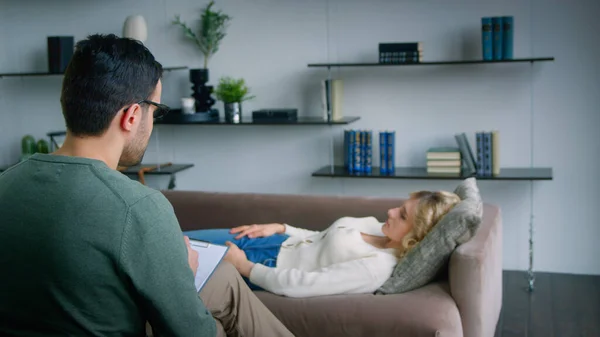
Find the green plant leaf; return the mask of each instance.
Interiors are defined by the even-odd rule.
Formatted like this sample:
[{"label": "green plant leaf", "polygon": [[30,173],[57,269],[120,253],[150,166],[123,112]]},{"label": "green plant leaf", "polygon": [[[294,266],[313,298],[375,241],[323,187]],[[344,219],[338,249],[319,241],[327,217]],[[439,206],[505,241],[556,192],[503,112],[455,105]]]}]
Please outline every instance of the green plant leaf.
[{"label": "green plant leaf", "polygon": [[218,99],[226,103],[231,103],[242,102],[256,97],[248,95],[250,89],[246,86],[244,78],[234,79],[230,77],[222,77],[219,81],[217,88],[215,89],[215,93]]},{"label": "green plant leaf", "polygon": [[207,68],[208,61],[219,49],[219,45],[225,36],[231,17],[219,10],[216,11],[212,9],[214,5],[214,1],[211,1],[202,11],[197,33],[194,32],[185,22],[181,21],[180,16],[177,14],[173,23],[179,25],[183,28],[185,35],[194,41],[197,46],[204,57],[204,67]]}]

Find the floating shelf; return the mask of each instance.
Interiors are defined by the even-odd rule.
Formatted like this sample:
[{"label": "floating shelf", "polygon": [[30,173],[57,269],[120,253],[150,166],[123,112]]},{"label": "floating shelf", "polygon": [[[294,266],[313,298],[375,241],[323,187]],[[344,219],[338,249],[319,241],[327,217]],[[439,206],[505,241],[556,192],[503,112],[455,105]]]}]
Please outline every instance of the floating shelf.
[{"label": "floating shelf", "polygon": [[[28,73],[7,73],[1,74],[0,72],[0,78],[5,77],[24,77],[45,76],[61,76],[65,74],[61,73],[39,72],[32,72]],[[184,66],[181,66],[177,67],[169,67],[163,68],[163,71],[170,71],[188,69],[188,67]]]},{"label": "floating shelf", "polygon": [[328,68],[333,67],[387,67],[410,66],[420,66],[443,65],[456,65],[479,64],[489,64],[512,63],[536,62],[555,61],[555,57],[541,57],[539,58],[525,58],[506,60],[492,60],[488,61],[480,60],[466,60],[444,61],[433,61],[414,63],[393,64],[377,63],[316,63],[308,64],[308,67],[324,67]]},{"label": "floating shelf", "polygon": [[297,121],[274,120],[253,120],[249,117],[248,119],[242,118],[242,121],[238,123],[229,123],[222,119],[216,120],[205,120],[196,118],[192,114],[192,116],[181,114],[179,110],[173,110],[160,120],[155,121],[155,125],[161,124],[178,125],[226,125],[230,126],[253,125],[346,125],[358,121],[361,117],[344,117],[340,119],[329,121],[327,121],[319,117],[298,117]]},{"label": "floating shelf", "polygon": [[[396,167],[395,172],[391,174],[381,174],[378,167],[373,167],[372,172],[359,174],[355,173],[349,173],[344,166],[333,166],[333,172],[331,166],[325,166],[312,173],[312,177],[353,178],[371,178],[394,179],[420,179],[443,180],[462,180],[471,177],[467,175],[437,174],[427,173],[426,167]],[[502,168],[499,175],[495,176],[484,176],[470,175],[475,177],[479,180],[553,180],[552,168]]]}]

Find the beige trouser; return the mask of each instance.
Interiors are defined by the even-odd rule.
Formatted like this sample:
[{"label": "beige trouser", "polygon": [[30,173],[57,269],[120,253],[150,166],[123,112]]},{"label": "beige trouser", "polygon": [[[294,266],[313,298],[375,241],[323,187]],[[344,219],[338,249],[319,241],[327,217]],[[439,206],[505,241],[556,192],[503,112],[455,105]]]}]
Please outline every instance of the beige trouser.
[{"label": "beige trouser", "polygon": [[[216,320],[217,326],[217,337],[265,337],[294,336],[264,305],[252,292],[234,267],[229,263],[222,261],[205,285],[199,295],[207,308]],[[152,336],[151,326],[147,323],[146,328],[147,336]]]},{"label": "beige trouser", "polygon": [[249,288],[235,268],[229,263],[223,261],[207,282],[199,294],[205,305],[217,321],[218,336],[239,337],[265,337],[294,336],[291,332],[271,313]]}]

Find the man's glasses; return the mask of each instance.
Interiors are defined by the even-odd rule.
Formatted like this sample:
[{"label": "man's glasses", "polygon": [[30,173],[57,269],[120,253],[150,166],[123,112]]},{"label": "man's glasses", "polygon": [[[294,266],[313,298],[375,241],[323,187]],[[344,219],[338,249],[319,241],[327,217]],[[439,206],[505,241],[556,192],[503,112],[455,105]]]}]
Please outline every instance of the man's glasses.
[{"label": "man's glasses", "polygon": [[[138,104],[144,104],[154,105],[156,108],[153,114],[153,117],[155,121],[160,119],[162,118],[169,113],[170,109],[167,105],[158,103],[148,100],[142,100],[135,103]],[[129,107],[126,107],[125,110],[129,109]]]},{"label": "man's glasses", "polygon": [[170,109],[167,105],[158,103],[148,100],[142,100],[138,102],[137,103],[137,104],[141,104],[146,103],[144,104],[154,105],[156,108],[153,114],[153,116],[154,120],[158,120],[162,118],[169,113]]}]

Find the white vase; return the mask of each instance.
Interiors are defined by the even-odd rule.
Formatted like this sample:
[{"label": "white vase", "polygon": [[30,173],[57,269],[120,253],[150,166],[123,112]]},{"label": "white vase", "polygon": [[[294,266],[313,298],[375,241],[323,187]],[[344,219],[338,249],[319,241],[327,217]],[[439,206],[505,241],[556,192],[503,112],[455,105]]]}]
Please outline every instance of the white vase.
[{"label": "white vase", "polygon": [[132,15],[127,17],[124,23],[123,30],[123,37],[135,39],[144,42],[147,38],[147,27],[146,22],[143,16],[139,15]]}]

